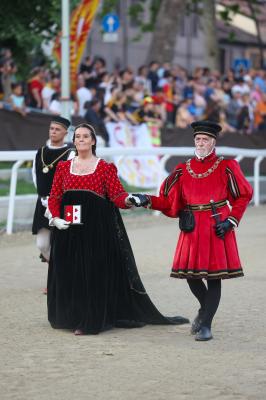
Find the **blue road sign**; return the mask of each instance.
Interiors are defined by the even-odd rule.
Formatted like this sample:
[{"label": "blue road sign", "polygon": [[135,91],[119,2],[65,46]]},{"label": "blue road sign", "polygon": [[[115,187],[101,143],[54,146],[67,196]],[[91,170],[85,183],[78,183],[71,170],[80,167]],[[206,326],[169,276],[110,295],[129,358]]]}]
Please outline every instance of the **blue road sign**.
[{"label": "blue road sign", "polygon": [[104,16],[102,22],[102,27],[105,33],[113,33],[117,31],[119,29],[120,25],[119,17],[117,15],[113,14],[108,14]]},{"label": "blue road sign", "polygon": [[250,69],[251,65],[251,63],[249,59],[244,58],[242,59],[234,59],[233,64],[233,69],[237,71],[239,71],[241,69],[246,70]]}]

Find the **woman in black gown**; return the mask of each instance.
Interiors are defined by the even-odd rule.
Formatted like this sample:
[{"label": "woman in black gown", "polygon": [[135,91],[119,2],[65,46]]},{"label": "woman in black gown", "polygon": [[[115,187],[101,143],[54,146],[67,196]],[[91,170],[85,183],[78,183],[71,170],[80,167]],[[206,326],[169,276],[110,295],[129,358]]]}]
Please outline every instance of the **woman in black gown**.
[{"label": "woman in black gown", "polygon": [[77,151],[77,156],[72,160],[59,163],[55,175],[49,199],[49,209],[51,214],[50,225],[54,226],[51,242],[51,256],[48,275],[48,318],[53,328],[72,329],[76,335],[85,334],[95,334],[113,327],[140,327],[146,324],[181,324],[190,322],[184,317],[164,317],[155,307],[147,294],[139,276],[132,251],[118,207],[123,208],[130,208],[132,204],[129,195],[125,191],[118,178],[116,168],[113,164],[96,157],[96,136],[93,127],[87,124],[82,124],[75,128],[74,141]]}]

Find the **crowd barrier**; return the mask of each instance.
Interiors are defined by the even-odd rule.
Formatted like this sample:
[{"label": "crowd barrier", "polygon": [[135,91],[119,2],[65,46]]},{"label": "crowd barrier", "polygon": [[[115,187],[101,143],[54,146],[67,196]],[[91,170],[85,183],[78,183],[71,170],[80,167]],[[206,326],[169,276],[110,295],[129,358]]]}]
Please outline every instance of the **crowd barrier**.
[{"label": "crowd barrier", "polygon": [[[146,148],[99,148],[97,151],[97,155],[104,158],[111,158],[116,156],[123,157],[138,155],[156,155],[161,156],[160,163],[160,168],[156,190],[158,191],[161,183],[165,175],[165,166],[168,159],[173,156],[183,156],[181,157],[192,156],[194,153],[194,147],[168,147]],[[261,163],[266,157],[266,150],[221,147],[217,147],[217,154],[226,156],[233,157],[239,162],[246,158],[253,159],[253,174],[251,180],[253,182],[254,192],[253,202],[256,207],[261,203],[260,181],[264,178],[260,176],[260,167]],[[12,234],[13,230],[14,214],[17,179],[18,168],[26,161],[32,161],[35,157],[36,151],[0,151],[0,161],[14,161],[15,163],[12,167],[10,187],[9,202],[6,229],[7,234]]]}]

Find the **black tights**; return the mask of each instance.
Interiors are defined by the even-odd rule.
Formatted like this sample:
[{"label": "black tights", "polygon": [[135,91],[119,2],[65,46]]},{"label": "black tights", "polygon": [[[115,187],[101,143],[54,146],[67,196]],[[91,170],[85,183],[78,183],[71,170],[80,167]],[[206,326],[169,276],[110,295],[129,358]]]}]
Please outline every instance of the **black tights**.
[{"label": "black tights", "polygon": [[209,280],[207,282],[207,288],[201,279],[188,279],[187,281],[191,291],[198,300],[201,307],[199,311],[202,317],[202,325],[210,328],[214,316],[218,308],[221,296],[221,279]]}]

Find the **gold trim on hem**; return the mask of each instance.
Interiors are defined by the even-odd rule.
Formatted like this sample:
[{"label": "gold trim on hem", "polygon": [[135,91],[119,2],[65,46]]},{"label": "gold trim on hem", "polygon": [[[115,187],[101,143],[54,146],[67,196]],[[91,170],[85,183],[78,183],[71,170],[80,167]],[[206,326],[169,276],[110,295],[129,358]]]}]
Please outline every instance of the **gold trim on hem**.
[{"label": "gold trim on hem", "polygon": [[173,271],[171,272],[170,277],[184,279],[204,279],[202,278],[209,279],[219,279],[219,278],[223,279],[227,279],[244,276],[243,270],[241,269],[237,269],[239,270],[228,272],[230,271],[226,271],[215,273],[210,273],[203,271],[199,272],[195,272],[191,271],[192,272],[182,271],[176,271],[178,272]]}]

